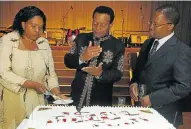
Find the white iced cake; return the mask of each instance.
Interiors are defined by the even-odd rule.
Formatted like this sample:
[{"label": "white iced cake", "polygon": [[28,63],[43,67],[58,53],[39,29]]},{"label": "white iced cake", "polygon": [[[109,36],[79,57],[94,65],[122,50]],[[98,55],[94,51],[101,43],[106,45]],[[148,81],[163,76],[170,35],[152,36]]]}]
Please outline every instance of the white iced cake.
[{"label": "white iced cake", "polygon": [[83,108],[80,113],[76,111],[76,107],[72,106],[39,106],[35,108],[35,109],[31,114],[28,121],[26,129],[112,129],[110,128],[117,129],[175,129],[172,124],[171,124],[162,116],[155,110],[151,108],[133,107],[102,107],[98,106],[86,107]]}]

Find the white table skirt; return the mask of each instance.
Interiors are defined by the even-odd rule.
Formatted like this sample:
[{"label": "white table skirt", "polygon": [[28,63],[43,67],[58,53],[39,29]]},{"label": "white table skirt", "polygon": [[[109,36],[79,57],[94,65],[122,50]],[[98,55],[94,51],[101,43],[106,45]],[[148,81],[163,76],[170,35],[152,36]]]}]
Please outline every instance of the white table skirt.
[{"label": "white table skirt", "polygon": [[27,126],[28,119],[24,119],[17,128],[18,129],[26,129],[26,124]]}]

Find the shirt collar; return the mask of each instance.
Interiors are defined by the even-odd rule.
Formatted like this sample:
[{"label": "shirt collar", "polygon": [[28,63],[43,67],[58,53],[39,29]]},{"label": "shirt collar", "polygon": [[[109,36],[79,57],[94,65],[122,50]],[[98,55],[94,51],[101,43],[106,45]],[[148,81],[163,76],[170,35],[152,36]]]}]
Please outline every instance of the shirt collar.
[{"label": "shirt collar", "polygon": [[[18,42],[20,38],[21,38],[18,31],[12,31],[14,32],[10,32],[9,35],[10,39],[13,41],[17,41],[18,39]],[[37,44],[39,44],[43,42],[44,42],[45,39],[41,37],[39,37],[36,41]]]},{"label": "shirt collar", "polygon": [[167,36],[160,39],[159,40],[157,39],[155,39],[155,41],[158,40],[159,41],[159,43],[161,46],[169,39],[174,35],[174,32],[170,33],[172,34],[167,35]]},{"label": "shirt collar", "polygon": [[[7,34],[11,42],[14,42],[14,46],[17,47],[19,46],[20,38],[21,38],[18,31],[14,31],[12,32],[11,32]],[[48,42],[45,38],[41,37],[40,37],[36,40],[37,46],[38,44],[39,49],[47,49],[47,45],[42,42],[47,42],[48,44]]]},{"label": "shirt collar", "polygon": [[101,40],[108,39],[110,36],[109,32],[108,34],[104,35],[106,36],[101,37],[97,38],[99,37],[95,37],[95,35],[93,35],[93,39],[96,40]]}]

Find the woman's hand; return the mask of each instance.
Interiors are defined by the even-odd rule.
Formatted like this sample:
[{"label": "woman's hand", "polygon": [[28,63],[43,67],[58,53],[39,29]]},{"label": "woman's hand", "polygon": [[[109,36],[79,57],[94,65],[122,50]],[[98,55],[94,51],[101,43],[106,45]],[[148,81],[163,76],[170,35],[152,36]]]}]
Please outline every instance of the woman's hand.
[{"label": "woman's hand", "polygon": [[53,98],[58,99],[70,99],[68,97],[61,93],[60,88],[58,87],[54,87],[56,88],[51,89],[51,93],[56,97]]},{"label": "woman's hand", "polygon": [[60,99],[66,100],[70,98],[61,93],[60,93],[56,95],[56,96]]},{"label": "woman's hand", "polygon": [[32,80],[28,80],[24,82],[23,87],[33,89],[38,93],[41,94],[45,93],[47,91],[46,87],[41,84],[42,83],[31,81]]},{"label": "woman's hand", "polygon": [[34,89],[38,94],[42,94],[46,92],[47,91],[46,87],[41,84],[37,84]]}]

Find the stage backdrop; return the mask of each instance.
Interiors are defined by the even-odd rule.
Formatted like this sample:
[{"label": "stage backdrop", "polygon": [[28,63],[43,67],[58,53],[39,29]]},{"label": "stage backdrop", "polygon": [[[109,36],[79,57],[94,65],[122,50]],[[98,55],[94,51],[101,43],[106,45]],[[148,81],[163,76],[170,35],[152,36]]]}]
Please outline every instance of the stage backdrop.
[{"label": "stage backdrop", "polygon": [[92,15],[93,11],[97,6],[101,5],[105,5],[109,6],[113,8],[115,13],[115,18],[114,25],[111,31],[116,30],[122,30],[122,21],[123,19],[122,14],[123,12],[124,20],[124,30],[135,31],[148,31],[148,21],[150,16],[151,4],[150,2],[119,2],[115,1],[99,2],[74,1],[68,2],[64,1],[54,2],[48,1],[50,2],[36,1],[31,2],[25,1],[21,1],[19,2],[0,2],[0,27],[6,27],[12,24],[13,19],[15,15],[19,10],[25,6],[32,5],[36,6],[43,10],[47,17],[47,28],[69,28],[73,29],[82,27],[86,27],[87,30],[91,30]]},{"label": "stage backdrop", "polygon": [[[187,43],[191,43],[191,19],[190,15],[191,9],[191,2],[163,1],[156,1],[152,2],[148,1],[120,1],[122,2],[114,1],[94,1],[90,2],[84,1],[60,1],[56,2],[48,1],[19,1],[15,2],[13,1],[9,1],[5,2],[1,1],[0,4],[0,28],[7,27],[11,25],[15,15],[19,10],[25,6],[32,5],[36,6],[43,10],[47,17],[47,28],[55,28],[60,29],[58,28],[74,29],[82,27],[86,27],[86,31],[91,30],[92,13],[95,8],[100,5],[105,5],[109,6],[113,8],[115,12],[115,18],[114,25],[111,32],[115,32],[121,34],[123,17],[122,16],[122,11],[124,18],[124,32],[138,33],[136,31],[148,31],[148,22],[151,15],[158,6],[168,3],[175,5],[179,8],[181,14],[181,18],[180,23],[177,27],[177,33],[176,31],[177,36]],[[144,35],[149,33],[139,33]]]}]

